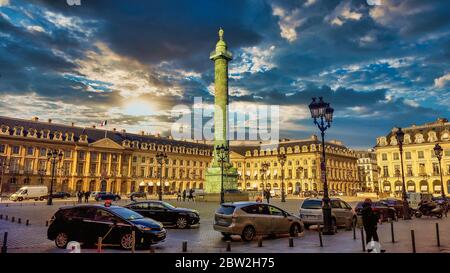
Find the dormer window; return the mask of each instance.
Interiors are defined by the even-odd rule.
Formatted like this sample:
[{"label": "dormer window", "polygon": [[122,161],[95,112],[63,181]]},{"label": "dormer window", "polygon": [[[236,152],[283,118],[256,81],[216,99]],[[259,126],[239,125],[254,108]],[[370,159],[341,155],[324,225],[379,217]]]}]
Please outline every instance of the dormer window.
[{"label": "dormer window", "polygon": [[421,134],[416,134],[415,137],[415,143],[423,143],[424,141],[423,135]]},{"label": "dormer window", "polygon": [[316,146],[317,145],[313,144],[311,146],[311,151],[316,151]]},{"label": "dormer window", "polygon": [[79,140],[79,142],[87,142],[87,135],[82,134],[84,135],[80,135]]},{"label": "dormer window", "polygon": [[124,140],[122,145],[125,147],[130,147],[130,141],[128,140]]},{"label": "dormer window", "polygon": [[62,136],[61,132],[57,131],[54,133],[54,139],[57,140],[62,140]]},{"label": "dormer window", "polygon": [[443,141],[448,140],[450,139],[450,135],[448,131],[444,131],[441,136],[441,140]]},{"label": "dormer window", "polygon": [[28,131],[28,136],[31,137],[37,137],[37,130],[33,128],[30,128]]},{"label": "dormer window", "polygon": [[2,134],[9,134],[9,127],[4,125],[2,125],[0,131]]},{"label": "dormer window", "polygon": [[41,138],[48,139],[50,134],[50,131],[46,129],[44,130],[42,130],[41,133]]},{"label": "dormer window", "polygon": [[397,140],[396,136],[392,136],[390,139],[390,145],[397,145],[398,143],[397,144]]},{"label": "dormer window", "polygon": [[404,139],[404,143],[406,144],[410,144],[411,142],[411,136],[409,134],[405,134]]},{"label": "dormer window", "polygon": [[292,148],[290,147],[287,148],[287,153],[292,153]]},{"label": "dormer window", "polygon": [[132,144],[132,148],[137,149],[139,146],[139,142],[137,141],[133,141]]},{"label": "dormer window", "polygon": [[148,144],[146,143],[142,143],[141,145],[141,149],[146,150],[148,149]]},{"label": "dormer window", "polygon": [[428,133],[428,142],[433,142],[437,141],[437,139],[436,132],[432,131]]},{"label": "dormer window", "polygon": [[308,147],[306,146],[302,146],[302,152],[308,152]]},{"label": "dormer window", "polygon": [[14,135],[17,136],[22,136],[23,134],[23,127],[19,126],[18,126],[14,128]]}]

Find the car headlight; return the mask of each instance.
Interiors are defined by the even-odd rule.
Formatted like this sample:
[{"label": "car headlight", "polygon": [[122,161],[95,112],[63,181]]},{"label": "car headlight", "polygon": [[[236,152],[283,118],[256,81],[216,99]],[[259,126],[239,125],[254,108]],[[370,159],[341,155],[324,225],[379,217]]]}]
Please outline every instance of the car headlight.
[{"label": "car headlight", "polygon": [[192,213],[187,214],[190,216],[188,217],[195,217],[193,218],[198,217],[198,214],[192,212]]},{"label": "car headlight", "polygon": [[141,230],[146,231],[152,230],[152,228],[142,225],[139,224],[135,226],[137,227],[137,228]]}]

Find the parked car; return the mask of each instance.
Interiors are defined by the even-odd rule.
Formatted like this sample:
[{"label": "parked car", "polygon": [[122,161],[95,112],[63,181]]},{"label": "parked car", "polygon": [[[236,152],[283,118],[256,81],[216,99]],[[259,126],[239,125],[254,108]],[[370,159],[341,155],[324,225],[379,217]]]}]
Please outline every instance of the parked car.
[{"label": "parked car", "polygon": [[24,200],[33,199],[36,201],[41,200],[41,201],[48,197],[48,190],[47,186],[23,186],[25,187],[21,187],[18,191],[11,195],[9,199],[12,201],[19,201],[19,202]]},{"label": "parked car", "polygon": [[205,195],[203,194],[205,194],[203,189],[195,189],[193,195],[194,193],[194,197],[201,197]]},{"label": "parked car", "polygon": [[[376,202],[372,202],[372,210],[376,213],[378,213],[381,221],[388,221],[389,219],[396,220],[398,219],[396,209],[392,207],[389,207],[386,203],[378,201]],[[363,202],[360,202],[356,205],[355,210],[358,216],[362,215],[362,211],[361,213]]]},{"label": "parked car", "polygon": [[[88,197],[93,198],[95,199],[96,195],[99,193],[101,192],[99,191],[92,191],[91,193],[90,191],[90,196]],[[84,199],[84,196],[83,197]]]},{"label": "parked car", "polygon": [[141,202],[137,202],[126,205],[125,207],[145,216],[153,219],[168,225],[173,225],[181,229],[188,228],[192,225],[199,223],[200,217],[198,211],[190,209],[182,208],[177,208],[166,202],[160,201],[143,201]]},{"label": "parked car", "polygon": [[51,218],[47,233],[48,240],[54,240],[57,248],[66,248],[69,241],[77,241],[86,244],[92,244],[96,242],[99,237],[103,237],[103,244],[112,244],[119,245],[124,249],[131,249],[133,240],[132,231],[135,231],[135,241],[138,247],[143,247],[163,241],[166,237],[166,231],[161,223],[143,216],[129,209],[117,206],[113,206],[107,207],[99,205],[78,205],[76,206],[69,206],[60,208]]},{"label": "parked car", "polygon": [[251,241],[257,235],[268,235],[285,234],[289,233],[291,236],[295,236],[304,231],[304,228],[301,219],[279,208],[272,205],[255,202],[237,202],[233,203],[224,203],[216,212],[213,226],[215,230],[221,232],[224,237],[228,238],[232,235],[240,235],[243,241]]},{"label": "parked car", "polygon": [[304,193],[303,191],[303,196],[307,198],[310,197],[316,197],[318,196],[318,192],[316,191],[305,191]]},{"label": "parked car", "polygon": [[135,199],[136,198],[143,198],[147,199],[147,195],[146,192],[133,192],[129,194],[128,197],[128,198],[132,199],[131,198]]},{"label": "parked car", "polygon": [[66,192],[64,192],[60,191],[62,192],[56,192],[52,194],[52,198],[55,199],[65,199],[71,197],[71,194]]},{"label": "parked car", "polygon": [[95,199],[96,201],[105,200],[110,200],[117,201],[121,199],[120,195],[115,194],[108,192],[99,192],[95,195]]},{"label": "parked car", "polygon": [[[332,227],[336,231],[338,227],[346,227],[347,229],[351,229],[353,225],[356,225],[357,218],[355,212],[349,204],[342,200],[338,198],[331,198]],[[322,199],[314,198],[309,198],[304,200],[299,210],[300,216],[303,222],[306,229],[313,225],[323,224]]]},{"label": "parked car", "polygon": [[[404,213],[403,210],[403,200],[402,200],[390,198],[386,199],[380,200],[380,202],[386,204],[387,206],[395,209],[397,214],[397,218],[402,218]],[[411,216],[414,214],[412,209],[410,207],[409,212]]]}]

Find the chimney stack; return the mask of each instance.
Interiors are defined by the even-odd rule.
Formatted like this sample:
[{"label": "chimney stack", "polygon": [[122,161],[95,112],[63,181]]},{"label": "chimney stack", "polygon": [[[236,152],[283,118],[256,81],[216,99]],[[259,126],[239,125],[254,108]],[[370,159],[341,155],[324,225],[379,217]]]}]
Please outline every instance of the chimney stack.
[{"label": "chimney stack", "polygon": [[52,123],[52,119],[48,119],[48,123]]},{"label": "chimney stack", "polygon": [[113,128],[113,131],[116,132],[118,130],[115,128]]},{"label": "chimney stack", "polygon": [[74,127],[75,125],[75,123],[73,122],[71,122],[71,126]]},{"label": "chimney stack", "polygon": [[145,135],[145,131],[141,130],[143,131],[140,131],[140,135],[143,136]]},{"label": "chimney stack", "polygon": [[97,125],[92,125],[92,129],[93,127],[95,130],[96,126]]}]

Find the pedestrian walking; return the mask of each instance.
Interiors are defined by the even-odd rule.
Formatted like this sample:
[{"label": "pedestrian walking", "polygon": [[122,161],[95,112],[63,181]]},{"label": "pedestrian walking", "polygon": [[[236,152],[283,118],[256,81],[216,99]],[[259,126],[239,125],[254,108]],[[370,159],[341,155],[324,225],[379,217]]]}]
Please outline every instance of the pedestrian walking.
[{"label": "pedestrian walking", "polygon": [[188,201],[192,200],[193,201],[194,201],[193,198],[193,189],[191,189],[189,190]]},{"label": "pedestrian walking", "polygon": [[83,192],[82,191],[78,191],[77,194],[78,199],[78,203],[82,203]]},{"label": "pedestrian walking", "polygon": [[88,203],[89,201],[90,191],[86,191],[84,194],[85,199],[85,203]]},{"label": "pedestrian walking", "polygon": [[177,194],[177,201],[181,201],[182,197],[180,189],[178,189]]},{"label": "pedestrian walking", "polygon": [[270,199],[271,195],[270,197],[270,192],[267,188],[265,191],[265,195],[267,196],[265,196],[267,200],[267,203],[270,203]]},{"label": "pedestrian walking", "polygon": [[187,201],[186,200],[186,189],[184,189],[182,193],[183,202]]},{"label": "pedestrian walking", "polygon": [[[379,238],[377,232],[377,225],[379,220],[379,216],[378,213],[374,213],[374,212],[372,208],[372,203],[371,199],[367,198],[364,202],[362,206],[362,217],[363,225],[366,235],[366,244],[369,244],[369,242],[374,241],[379,243]],[[380,251],[384,252],[384,249]],[[369,248],[368,251],[370,251]]]}]

